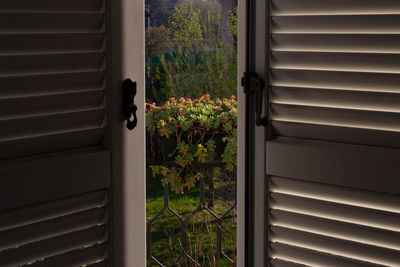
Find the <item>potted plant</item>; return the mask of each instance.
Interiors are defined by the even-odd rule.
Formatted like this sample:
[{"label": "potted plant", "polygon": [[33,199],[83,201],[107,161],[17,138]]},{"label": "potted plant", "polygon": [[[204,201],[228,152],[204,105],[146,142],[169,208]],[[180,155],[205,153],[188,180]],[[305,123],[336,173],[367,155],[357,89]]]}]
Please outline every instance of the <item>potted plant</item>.
[{"label": "potted plant", "polygon": [[229,170],[233,170],[236,165],[237,135],[237,102],[234,96],[230,98],[212,100],[209,95],[205,95],[197,99],[192,100],[189,98],[180,97],[179,99],[171,98],[162,106],[158,106],[154,103],[150,104],[146,104],[146,118],[147,126],[152,134],[158,133],[161,145],[163,164],[150,166],[154,175],[161,175],[163,184],[169,183],[175,192],[183,193],[185,189],[191,189],[195,184],[203,175],[199,169],[204,165],[222,165]]}]

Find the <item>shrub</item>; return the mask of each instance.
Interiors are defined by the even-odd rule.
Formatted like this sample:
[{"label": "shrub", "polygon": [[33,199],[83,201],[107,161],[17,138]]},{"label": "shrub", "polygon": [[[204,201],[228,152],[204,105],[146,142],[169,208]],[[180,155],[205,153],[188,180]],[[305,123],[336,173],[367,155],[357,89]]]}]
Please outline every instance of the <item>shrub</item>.
[{"label": "shrub", "polygon": [[190,190],[203,175],[197,165],[217,161],[221,161],[227,170],[233,170],[236,165],[237,135],[237,102],[234,96],[229,99],[221,99],[211,100],[209,95],[206,95],[194,100],[182,97],[178,99],[172,98],[162,106],[157,106],[155,103],[151,104],[146,104],[146,121],[148,129],[153,135],[157,132],[162,139],[172,141],[173,147],[172,151],[168,155],[166,161],[171,160],[173,164],[153,165],[151,167],[154,176],[161,175],[163,184],[169,183],[172,189],[177,193],[183,193],[185,189]]},{"label": "shrub", "polygon": [[[216,97],[222,98],[232,94],[236,95],[237,71],[237,59],[236,46],[227,42],[227,39],[222,37],[220,23],[221,19],[219,14],[211,11],[201,13],[200,10],[193,7],[191,1],[178,6],[173,14],[170,18],[171,23],[171,27],[170,31],[174,44],[171,48],[169,53],[160,56],[160,63],[157,67],[153,66],[151,74],[151,81],[149,85],[150,89],[147,98],[159,104],[163,103],[173,96],[181,96],[197,98],[207,93]],[[236,35],[237,15],[232,11],[229,16],[228,28],[233,40]],[[186,20],[191,26],[186,27]]]},{"label": "shrub", "polygon": [[149,27],[146,31],[145,36],[146,46],[145,44],[146,53],[147,57],[148,55],[148,65],[151,66],[151,59],[153,55],[158,55],[166,53],[169,50],[170,46],[169,33],[169,29],[165,28],[162,24],[162,26],[156,27]]}]

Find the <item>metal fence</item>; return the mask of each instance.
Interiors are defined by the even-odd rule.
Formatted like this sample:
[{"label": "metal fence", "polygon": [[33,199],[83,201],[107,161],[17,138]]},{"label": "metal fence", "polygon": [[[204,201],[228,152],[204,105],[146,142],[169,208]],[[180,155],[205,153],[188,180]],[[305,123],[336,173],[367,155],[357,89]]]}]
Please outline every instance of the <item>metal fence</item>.
[{"label": "metal fence", "polygon": [[[171,260],[172,262],[168,266],[220,266],[215,264],[222,258],[228,263],[223,266],[235,266],[235,258],[224,250],[222,244],[226,231],[224,231],[224,223],[228,218],[232,219],[232,216],[235,216],[236,206],[236,174],[230,175],[233,179],[231,189],[234,193],[233,200],[226,205],[226,209],[221,212],[217,212],[213,210],[215,202],[218,197],[214,187],[217,179],[211,175],[211,171],[204,170],[204,172],[209,174],[207,178],[201,178],[198,184],[199,192],[199,205],[187,216],[180,214],[170,206],[170,189],[168,184],[163,187],[163,200],[164,204],[161,210],[147,221],[147,251],[148,265],[153,266],[167,266],[167,265],[155,257],[153,252],[152,231],[153,226],[162,215],[167,215],[172,216],[178,219],[180,232],[180,253]],[[190,231],[188,227],[189,221],[202,211],[210,215],[212,219],[211,223],[215,227],[216,231],[212,233],[215,240],[216,238],[216,247],[214,252],[206,258],[202,257],[201,261],[195,259],[189,252],[189,239]],[[188,263],[182,263],[183,260]]]}]

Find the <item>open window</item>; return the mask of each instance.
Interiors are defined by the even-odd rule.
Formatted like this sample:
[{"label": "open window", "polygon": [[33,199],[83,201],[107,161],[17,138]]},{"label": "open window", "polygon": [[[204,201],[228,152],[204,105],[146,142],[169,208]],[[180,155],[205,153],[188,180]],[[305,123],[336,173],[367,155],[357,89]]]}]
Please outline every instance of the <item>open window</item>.
[{"label": "open window", "polygon": [[[263,108],[269,122],[267,127],[255,127],[255,109],[257,102],[252,93],[245,95],[239,89],[238,236],[238,266],[334,265],[339,266],[398,265],[400,261],[399,226],[400,186],[397,172],[399,159],[399,109],[398,105],[400,4],[394,0],[377,1],[256,0],[239,2],[239,73],[255,72],[265,81]],[[11,1],[1,2],[0,46],[0,263],[12,266],[26,264],[49,266],[91,264],[101,266],[145,266],[145,163],[144,110],[144,17],[144,4],[140,1],[119,0],[57,1],[40,0],[32,4],[29,0]],[[128,131],[122,112],[122,81],[127,78],[137,81],[136,99],[138,123],[133,131]]]}]

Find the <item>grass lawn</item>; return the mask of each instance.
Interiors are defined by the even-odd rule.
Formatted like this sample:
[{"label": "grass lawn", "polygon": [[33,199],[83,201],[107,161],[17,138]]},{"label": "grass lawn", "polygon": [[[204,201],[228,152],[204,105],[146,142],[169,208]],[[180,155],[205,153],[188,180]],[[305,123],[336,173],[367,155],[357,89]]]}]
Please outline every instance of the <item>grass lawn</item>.
[{"label": "grass lawn", "polygon": [[[166,208],[163,213],[156,219],[152,225],[152,255],[164,265],[169,266],[182,251],[181,248],[182,237],[181,224],[178,218]],[[207,211],[203,210],[194,215],[188,222],[187,226],[188,234],[188,249],[191,257],[202,263],[212,255],[217,249],[217,222]],[[220,216],[234,204],[235,196],[234,191],[236,186],[236,182],[227,180],[219,179],[214,182],[215,197],[214,205],[211,209],[214,213]],[[183,194],[169,193],[169,206],[184,219],[190,216],[195,209],[199,206],[199,186]],[[163,187],[159,178],[152,178],[150,169],[148,169],[147,182],[147,200],[146,204],[147,220],[149,220],[159,212],[164,206],[164,196]],[[225,254],[235,261],[236,255],[236,209],[233,209],[225,218],[222,223],[222,249]],[[205,266],[214,266],[223,267],[232,265],[225,258],[221,257],[214,260]],[[190,261],[182,257],[179,262],[180,266],[191,266]],[[208,203],[208,181],[206,181],[205,196],[206,203]],[[154,263],[148,262],[147,266],[159,266]]]}]

